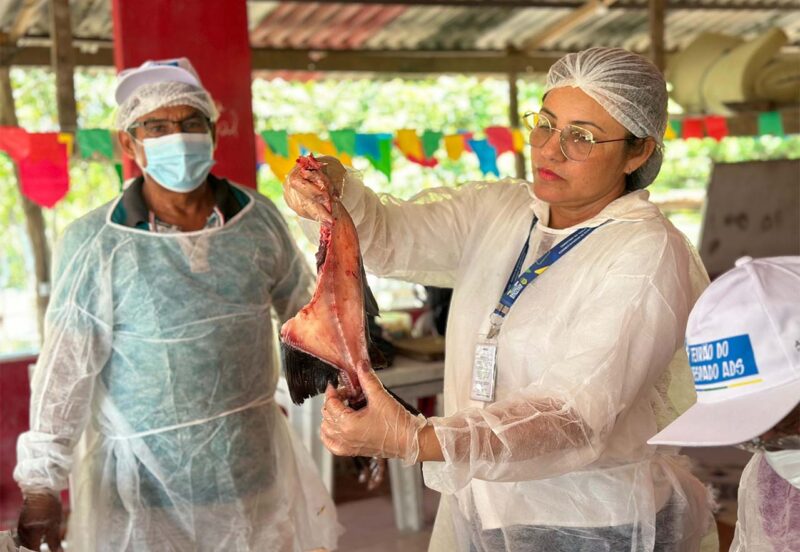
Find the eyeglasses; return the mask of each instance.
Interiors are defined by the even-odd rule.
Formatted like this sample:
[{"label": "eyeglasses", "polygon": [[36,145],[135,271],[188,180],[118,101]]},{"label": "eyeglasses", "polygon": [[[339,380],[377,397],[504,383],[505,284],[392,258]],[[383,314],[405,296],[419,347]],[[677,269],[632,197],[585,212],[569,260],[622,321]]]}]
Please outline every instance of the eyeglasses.
[{"label": "eyeglasses", "polygon": [[595,144],[600,144],[624,141],[634,141],[639,139],[631,136],[623,138],[599,141],[595,140],[592,132],[579,126],[568,124],[562,129],[554,128],[551,122],[545,115],[534,112],[528,112],[523,115],[523,120],[529,132],[529,144],[536,149],[544,146],[555,132],[560,132],[560,148],[564,156],[569,160],[581,162],[588,158]]},{"label": "eyeglasses", "polygon": [[178,132],[200,134],[209,132],[211,128],[211,122],[207,117],[200,115],[193,115],[184,119],[175,121],[167,119],[149,119],[134,123],[128,127],[128,131],[132,133],[136,128],[143,127],[144,135],[149,138],[155,138]]}]

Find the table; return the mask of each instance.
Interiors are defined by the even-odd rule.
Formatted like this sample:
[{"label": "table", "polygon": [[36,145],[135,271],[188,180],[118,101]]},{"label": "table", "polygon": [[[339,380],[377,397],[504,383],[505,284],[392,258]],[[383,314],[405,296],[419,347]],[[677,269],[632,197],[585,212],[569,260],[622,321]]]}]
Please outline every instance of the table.
[{"label": "table", "polygon": [[[300,406],[294,405],[291,401],[285,379],[280,378],[275,400],[288,411],[290,424],[309,451],[320,472],[323,482],[328,490],[332,492],[333,480],[333,457],[323,446],[319,437],[319,430],[321,423],[321,410],[325,395],[318,395],[307,400]],[[392,367],[376,372],[386,387],[411,404],[415,404],[417,398],[439,395],[443,389],[444,361],[425,362],[398,355]],[[402,466],[402,461],[393,459],[388,461],[393,505],[396,526],[400,530],[420,531],[423,527],[422,508],[422,494],[423,484],[421,470],[419,465],[407,467]],[[437,401],[437,409],[441,408],[442,401]]]}]

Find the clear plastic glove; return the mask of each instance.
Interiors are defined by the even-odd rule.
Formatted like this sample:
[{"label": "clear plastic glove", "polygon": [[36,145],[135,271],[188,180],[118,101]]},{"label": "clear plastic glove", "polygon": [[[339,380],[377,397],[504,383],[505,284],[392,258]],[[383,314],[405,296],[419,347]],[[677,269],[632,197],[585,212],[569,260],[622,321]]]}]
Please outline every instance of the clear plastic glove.
[{"label": "clear plastic glove", "polygon": [[42,542],[46,542],[51,552],[61,551],[61,532],[62,510],[61,500],[58,496],[44,492],[39,493],[26,493],[18,522],[18,537],[22,546],[38,551]]},{"label": "clear plastic glove", "polygon": [[332,222],[331,211],[331,205],[332,199],[341,197],[346,170],[338,159],[328,156],[323,156],[316,159],[323,165],[322,170],[309,170],[296,163],[284,182],[284,198],[288,206],[302,217],[321,222]]},{"label": "clear plastic glove", "polygon": [[339,392],[330,386],[326,391],[326,398],[322,411],[321,437],[324,445],[334,454],[341,456],[364,456],[386,458],[401,458],[406,466],[417,462],[419,454],[419,433],[426,424],[424,416],[415,416],[410,413],[387,392],[373,370],[358,370],[359,381],[367,401],[367,406],[357,411],[345,405]]}]

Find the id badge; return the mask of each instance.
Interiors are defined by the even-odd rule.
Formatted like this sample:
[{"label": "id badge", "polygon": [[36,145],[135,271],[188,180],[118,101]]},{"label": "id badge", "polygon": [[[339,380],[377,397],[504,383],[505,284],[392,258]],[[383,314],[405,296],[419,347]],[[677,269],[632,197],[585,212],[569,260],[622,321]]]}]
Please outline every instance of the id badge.
[{"label": "id badge", "polygon": [[482,335],[475,347],[472,376],[471,392],[470,399],[485,402],[493,402],[495,394],[497,342],[496,339],[488,339]]}]

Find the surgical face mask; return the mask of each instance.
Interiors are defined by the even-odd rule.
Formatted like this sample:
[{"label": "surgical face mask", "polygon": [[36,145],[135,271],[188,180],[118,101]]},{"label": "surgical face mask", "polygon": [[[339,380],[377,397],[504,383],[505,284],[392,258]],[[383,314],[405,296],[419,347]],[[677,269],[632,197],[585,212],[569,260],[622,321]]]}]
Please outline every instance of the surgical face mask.
[{"label": "surgical face mask", "polygon": [[181,193],[188,193],[198,188],[205,180],[215,162],[213,158],[213,143],[210,134],[182,133],[177,133],[155,138],[147,138],[142,141],[147,161],[147,166],[141,169],[164,188]]},{"label": "surgical face mask", "polygon": [[784,450],[775,452],[765,452],[765,457],[767,461],[772,468],[779,476],[787,481],[796,488],[800,489],[800,450]]}]

